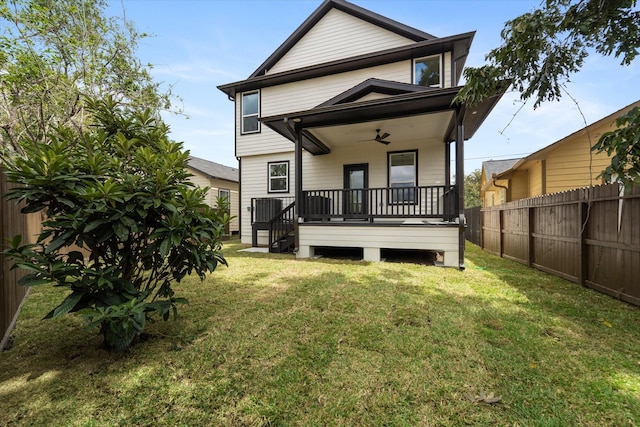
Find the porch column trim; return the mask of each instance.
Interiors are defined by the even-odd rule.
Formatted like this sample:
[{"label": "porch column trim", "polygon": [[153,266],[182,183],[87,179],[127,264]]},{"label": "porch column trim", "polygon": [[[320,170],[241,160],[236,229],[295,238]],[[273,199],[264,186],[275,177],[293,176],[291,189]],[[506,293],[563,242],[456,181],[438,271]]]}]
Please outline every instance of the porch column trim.
[{"label": "porch column trim", "polygon": [[459,231],[459,267],[462,271],[464,268],[465,230],[466,221],[464,211],[464,126],[463,122],[464,114],[464,107],[458,107],[456,110],[456,124],[457,128],[456,135],[456,181],[458,205]]}]

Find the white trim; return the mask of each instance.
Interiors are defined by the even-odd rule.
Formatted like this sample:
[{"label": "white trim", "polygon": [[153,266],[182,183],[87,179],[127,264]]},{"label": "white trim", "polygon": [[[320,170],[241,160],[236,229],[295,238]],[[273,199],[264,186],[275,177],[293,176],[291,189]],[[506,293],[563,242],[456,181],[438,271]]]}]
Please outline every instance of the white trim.
[{"label": "white trim", "polygon": [[[257,128],[256,130],[252,130],[246,131],[244,128],[244,118],[256,117],[256,119],[260,118],[260,104],[261,106],[260,91],[258,90],[251,91],[242,93],[241,99],[240,114],[241,118],[240,122],[241,130],[241,134],[249,134],[260,133],[261,129],[261,124],[259,120],[257,120]],[[244,100],[245,96],[253,95],[256,94],[258,98],[257,107],[257,111],[258,112],[244,115]]]},{"label": "white trim", "polygon": [[440,88],[444,88],[443,76],[444,78],[444,72],[443,63],[444,63],[442,54],[435,54],[437,55],[432,55],[418,58],[414,58],[412,62],[412,72],[413,84],[419,84],[415,81],[417,80],[416,66],[416,62],[425,60],[433,58],[438,58],[439,64],[439,85],[431,85],[428,87]]},{"label": "white trim", "polygon": [[[274,162],[267,162],[268,170],[268,193],[289,193],[289,177],[290,173],[289,166],[289,161],[278,161]],[[282,176],[271,176],[271,166],[275,165],[286,165],[286,175]],[[275,191],[272,187],[272,179],[285,179],[285,189],[281,190],[277,189]]]},{"label": "white trim", "polygon": [[298,227],[299,241],[299,248],[296,255],[298,259],[313,257],[316,247],[340,247],[363,248],[363,256],[374,262],[380,249],[404,249],[427,250],[439,252],[444,252],[444,267],[459,268],[459,249],[458,242],[459,226],[409,226],[403,225],[383,227],[372,226],[322,225],[305,224]]},{"label": "white trim", "polygon": [[231,192],[229,189],[225,189],[221,188],[219,189],[218,190],[218,197],[223,197],[221,193],[225,192],[226,194],[225,198],[226,198],[229,203],[230,201],[231,196]]}]

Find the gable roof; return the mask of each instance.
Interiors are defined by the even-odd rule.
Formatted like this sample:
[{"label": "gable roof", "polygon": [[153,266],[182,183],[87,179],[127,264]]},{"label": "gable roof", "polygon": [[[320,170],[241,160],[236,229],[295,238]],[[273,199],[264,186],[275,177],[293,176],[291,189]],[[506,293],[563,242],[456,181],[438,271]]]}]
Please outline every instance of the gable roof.
[{"label": "gable roof", "polygon": [[237,183],[239,180],[239,173],[238,169],[230,167],[217,163],[196,157],[190,156],[188,162],[189,167],[206,175],[210,178],[220,179]]},{"label": "gable roof", "polygon": [[594,122],[587,126],[576,131],[549,145],[542,148],[526,157],[520,159],[508,168],[502,171],[497,173],[497,175],[502,175],[512,170],[515,170],[528,161],[544,159],[546,154],[560,146],[565,144],[572,140],[574,136],[578,135],[578,134],[592,129],[608,122],[615,123],[615,120],[624,113],[635,107],[640,107],[640,99]]},{"label": "gable roof", "polygon": [[495,160],[491,160],[482,162],[482,167],[488,180],[491,179],[494,175],[498,175],[510,169],[517,163],[522,159],[520,158],[514,158],[516,159]]},{"label": "gable roof", "polygon": [[406,60],[418,57],[427,56],[452,50],[452,58],[455,64],[456,82],[460,77],[476,31],[456,35],[431,39],[404,46],[397,47],[314,65],[272,74],[253,76],[245,80],[216,86],[231,98],[235,97],[236,93],[272,86],[330,75]]},{"label": "gable roof", "polygon": [[429,87],[373,78],[370,78],[359,84],[328,100],[317,106],[320,107],[341,104],[355,101],[371,93],[379,93],[389,95],[396,95],[408,93],[429,91],[435,89]]},{"label": "gable roof", "polygon": [[[308,129],[349,124],[360,122],[369,122],[382,119],[390,119],[423,115],[440,112],[454,112],[456,108],[460,108],[461,118],[464,125],[464,139],[471,138],[503,94],[506,87],[499,93],[489,98],[470,109],[455,106],[453,100],[462,87],[458,86],[449,88],[433,88],[429,90],[403,93],[384,98],[353,102],[338,103],[330,105],[323,105],[307,110],[259,118],[261,122],[294,143],[297,137],[292,127],[293,122],[302,130],[302,147],[313,155],[327,154],[331,151],[327,146],[307,131]],[[443,137],[446,142],[456,140],[456,127],[452,121]]]},{"label": "gable roof", "polygon": [[322,4],[268,57],[250,76],[251,78],[263,75],[269,70],[299,41],[308,33],[310,29],[320,21],[330,10],[334,8],[402,36],[417,42],[436,38],[435,36],[398,22],[355,5],[344,0],[324,0]]}]

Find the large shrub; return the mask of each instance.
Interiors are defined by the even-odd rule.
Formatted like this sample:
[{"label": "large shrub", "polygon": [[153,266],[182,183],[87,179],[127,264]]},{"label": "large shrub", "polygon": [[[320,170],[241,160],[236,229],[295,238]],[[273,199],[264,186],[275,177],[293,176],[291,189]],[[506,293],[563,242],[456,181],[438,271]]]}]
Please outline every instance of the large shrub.
[{"label": "large shrub", "polygon": [[221,235],[230,217],[203,204],[205,190],[190,185],[186,169],[188,154],[182,150],[182,144],[169,141],[167,127],[152,111],[134,112],[109,99],[102,101],[87,101],[87,111],[92,119],[88,132],[61,127],[49,133],[46,144],[28,140],[22,142],[23,155],[14,154],[5,158],[8,180],[21,185],[10,191],[7,197],[25,202],[23,213],[44,211],[43,230],[35,245],[21,245],[20,235],[14,238],[7,253],[16,259],[15,266],[30,272],[19,283],[28,286],[50,283],[70,288],[71,292],[46,318],[76,312],[86,318],[92,327],[99,326],[108,347],[119,350],[126,348],[142,333],[148,320],[156,315],[167,320],[172,312],[177,315],[176,304],[186,301],[174,296],[172,285],[193,272],[202,279],[220,263],[227,264],[221,253]]}]

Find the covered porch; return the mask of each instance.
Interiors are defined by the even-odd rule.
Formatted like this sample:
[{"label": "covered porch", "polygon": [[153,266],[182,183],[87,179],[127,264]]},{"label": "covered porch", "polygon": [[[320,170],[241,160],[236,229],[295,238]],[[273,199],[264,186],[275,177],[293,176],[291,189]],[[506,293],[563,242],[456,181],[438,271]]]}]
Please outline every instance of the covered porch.
[{"label": "covered porch", "polygon": [[[464,268],[464,227],[463,178],[464,140],[473,134],[499,97],[493,98],[472,110],[451,104],[460,87],[443,89],[423,88],[417,92],[412,84],[411,91],[404,92],[395,87],[399,92],[369,99],[355,89],[310,110],[262,118],[262,122],[295,144],[293,202],[282,207],[282,212],[261,226],[269,233],[269,245],[288,237],[299,258],[313,257],[315,247],[362,247],[365,261],[379,261],[381,249],[410,249],[431,250],[444,253],[444,266]],[[403,165],[410,165],[414,171],[410,179],[402,180]]]}]

